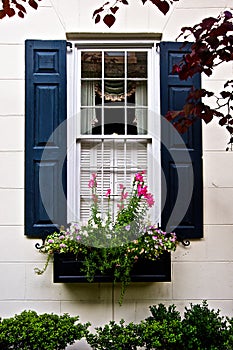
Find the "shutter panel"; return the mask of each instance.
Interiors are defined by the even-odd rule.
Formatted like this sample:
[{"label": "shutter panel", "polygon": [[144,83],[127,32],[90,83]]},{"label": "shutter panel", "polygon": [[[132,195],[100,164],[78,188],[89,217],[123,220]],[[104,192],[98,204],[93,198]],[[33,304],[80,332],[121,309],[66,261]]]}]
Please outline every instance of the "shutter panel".
[{"label": "shutter panel", "polygon": [[26,166],[25,173],[25,234],[34,237],[44,237],[56,229],[61,225],[66,225],[67,220],[66,195],[66,150],[67,146],[66,127],[66,123],[62,123],[66,120],[66,41],[51,41],[27,40],[25,45],[26,69],[26,87],[25,136],[25,162]]},{"label": "shutter panel", "polygon": [[[169,232],[174,231],[182,238],[199,238],[203,237],[203,193],[202,170],[202,141],[201,120],[194,123],[185,134],[181,135],[175,132],[173,127],[162,117],[161,136],[162,143],[161,148],[162,178],[162,213],[161,222],[162,228]],[[162,42],[160,45],[160,70],[161,88],[161,114],[163,116],[170,110],[179,110],[184,106],[186,98],[191,87],[200,88],[201,79],[198,74],[184,81],[180,81],[178,74],[172,74],[172,68],[174,64],[179,62],[185,53],[189,52],[190,45],[181,50],[182,43],[176,42]]]}]

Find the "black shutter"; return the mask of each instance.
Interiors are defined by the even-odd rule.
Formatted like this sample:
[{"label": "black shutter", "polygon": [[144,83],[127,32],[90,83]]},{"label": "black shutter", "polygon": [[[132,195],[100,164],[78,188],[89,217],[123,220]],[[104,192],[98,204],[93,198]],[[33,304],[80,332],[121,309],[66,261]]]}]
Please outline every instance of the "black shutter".
[{"label": "black shutter", "polygon": [[179,110],[184,106],[186,98],[191,87],[200,88],[201,81],[199,73],[184,81],[180,80],[178,74],[172,74],[172,68],[174,64],[179,62],[184,54],[189,51],[190,45],[180,50],[182,43],[174,42],[161,42],[160,47],[160,64],[161,94],[161,112],[162,116],[161,137],[162,141],[161,150],[162,176],[162,209],[161,226],[169,232],[174,231],[183,238],[199,238],[203,237],[203,192],[202,169],[202,140],[201,121],[194,123],[185,134],[181,135],[177,134],[172,126],[162,117],[170,110]]},{"label": "black shutter", "polygon": [[26,67],[25,126],[25,234],[34,237],[43,237],[48,234],[55,231],[61,224],[66,225],[67,220],[66,197],[66,150],[67,146],[66,119],[66,41],[53,41],[27,40],[25,46]]}]

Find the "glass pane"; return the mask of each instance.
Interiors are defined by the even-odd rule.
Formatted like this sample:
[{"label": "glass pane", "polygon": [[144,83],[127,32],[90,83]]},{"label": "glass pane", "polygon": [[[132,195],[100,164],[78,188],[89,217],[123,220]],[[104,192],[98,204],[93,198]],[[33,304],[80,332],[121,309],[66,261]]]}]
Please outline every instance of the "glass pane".
[{"label": "glass pane", "polygon": [[125,63],[124,65],[125,56],[124,52],[105,52],[104,57],[104,71],[105,69],[104,76],[106,78],[121,78],[125,76],[124,69]]},{"label": "glass pane", "polygon": [[125,109],[120,107],[122,103],[114,103],[114,107],[118,106],[119,108],[105,108],[104,111],[104,134],[107,135],[117,134],[120,135],[125,134]]},{"label": "glass pane", "polygon": [[107,203],[105,193],[109,187],[111,190],[111,205],[112,213],[116,213],[120,198],[120,184],[126,185],[126,191],[130,191],[132,181],[135,173],[142,170],[147,170],[148,162],[147,149],[148,143],[144,140],[131,140],[110,139],[106,140],[86,140],[81,142],[80,174],[81,178],[80,184],[81,220],[87,221],[90,216],[90,210],[92,201],[90,188],[88,188],[88,183],[93,172],[97,174],[97,184],[98,202],[101,213],[106,214],[107,210]]},{"label": "glass pane", "polygon": [[81,77],[84,78],[101,78],[102,76],[102,53],[100,52],[82,52],[81,55]]},{"label": "glass pane", "polygon": [[142,109],[143,108],[127,108],[127,135],[136,135],[134,134],[142,135],[147,134],[148,123],[147,120],[148,119],[147,114],[148,116],[147,110],[146,108]]},{"label": "glass pane", "polygon": [[82,108],[81,111],[81,134],[101,134],[102,117],[101,114],[101,108]]},{"label": "glass pane", "polygon": [[127,74],[128,78],[147,78],[147,52],[127,52]]},{"label": "glass pane", "polygon": [[125,99],[125,95],[124,80],[105,80],[104,85],[104,103],[119,102],[123,102]]},{"label": "glass pane", "polygon": [[127,84],[127,103],[128,105],[131,104],[138,106],[147,106],[148,103],[147,98],[147,81],[128,81]]},{"label": "glass pane", "polygon": [[92,106],[101,105],[101,100],[102,90],[101,85],[102,87],[101,81],[85,80],[81,82],[81,106]]}]

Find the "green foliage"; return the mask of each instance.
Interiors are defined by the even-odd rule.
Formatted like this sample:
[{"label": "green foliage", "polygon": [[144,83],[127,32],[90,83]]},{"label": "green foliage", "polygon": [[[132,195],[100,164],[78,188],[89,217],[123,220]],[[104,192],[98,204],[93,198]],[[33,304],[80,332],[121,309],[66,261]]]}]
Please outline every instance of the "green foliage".
[{"label": "green foliage", "polygon": [[190,308],[185,308],[184,318],[182,321],[183,335],[182,339],[183,343],[183,348],[186,350],[190,349],[193,350],[229,350],[233,348],[227,345],[229,334],[229,328],[227,324],[227,319],[221,316],[220,315],[220,310],[215,311],[208,308],[208,305],[206,301],[203,301],[202,305],[197,304],[197,305],[190,304]]},{"label": "green foliage", "polygon": [[219,316],[219,310],[215,311],[208,308],[207,302],[203,301],[201,305],[191,305],[190,308],[186,308],[183,319],[174,305],[166,306],[162,304],[150,306],[150,310],[152,315],[138,324],[131,323],[126,325],[123,319],[119,324],[112,321],[103,327],[96,328],[96,334],[88,334],[87,340],[94,350],[138,350],[142,348],[146,350],[233,350],[233,319]]},{"label": "green foliage", "polygon": [[154,199],[144,181],[144,170],[135,174],[132,184],[130,194],[127,193],[123,184],[120,184],[120,201],[118,204],[118,209],[114,216],[110,207],[110,200],[111,190],[108,189],[103,200],[107,200],[108,206],[108,210],[106,214],[102,213],[99,207],[99,203],[97,191],[98,187],[96,174],[92,174],[88,186],[91,190],[92,199],[91,214],[87,223],[73,223],[67,228],[62,227],[59,232],[55,232],[48,236],[40,252],[47,254],[48,258],[42,271],[36,267],[35,272],[40,275],[46,270],[51,255],[55,253],[71,253],[75,255],[77,260],[82,261],[83,265],[82,270],[90,283],[94,280],[95,275],[100,274],[113,276],[113,281],[121,283],[121,291],[119,302],[121,305],[127,286],[130,282],[130,274],[135,264],[142,259],[157,260],[165,252],[175,251],[178,243],[178,241],[175,233],[167,233],[158,228],[157,224],[152,226],[149,222],[146,214],[148,209],[154,205]]},{"label": "green foliage", "polygon": [[68,344],[72,344],[76,340],[78,340],[86,336],[89,324],[82,324],[77,322],[80,317],[71,317],[67,314],[59,316],[54,314],[47,314],[47,313],[39,315],[34,311],[23,311],[22,313],[11,318],[3,319],[0,324],[0,349],[9,350],[63,350]]},{"label": "green foliage", "polygon": [[111,321],[103,327],[98,327],[95,334],[88,334],[87,339],[90,346],[95,350],[136,350],[140,343],[140,335],[138,331],[138,324],[130,323],[126,325],[124,320],[121,320],[118,325],[115,321]]},{"label": "green foliage", "polygon": [[175,305],[171,305],[166,308],[166,306],[162,304],[150,306],[150,311],[152,315],[145,320],[141,322],[139,329],[141,335],[142,345],[147,349],[163,349],[161,350],[173,349],[175,350],[181,347],[182,343],[181,344],[182,335],[181,318],[180,314],[176,309]]},{"label": "green foliage", "polygon": [[145,347],[145,349],[152,349],[156,350],[158,349],[165,350],[169,349],[170,350],[176,350],[181,348],[182,342],[182,331],[181,322],[178,320],[173,320],[169,321],[165,319],[161,321],[157,321],[152,319],[153,320],[147,320],[141,322],[138,328],[141,340],[141,344],[140,345]]},{"label": "green foliage", "polygon": [[94,333],[90,333],[88,329],[90,323],[83,324],[78,323],[79,317],[71,317],[67,314],[60,316],[53,314],[45,314],[39,315],[34,311],[24,311],[20,314],[8,319],[0,319],[0,350],[64,350],[68,344],[72,344],[75,340],[79,340],[84,337],[93,350],[137,350],[141,349],[150,350],[233,350],[233,318],[228,318],[220,315],[220,311],[209,309],[207,302],[203,300],[203,304],[190,305],[189,309],[186,306],[183,319],[174,305],[166,306],[162,304],[150,306],[151,316],[137,324],[132,322],[127,324],[123,319],[118,323],[111,321],[102,327],[97,327]]},{"label": "green foliage", "polygon": [[148,317],[147,320],[153,320],[161,322],[164,320],[167,320],[168,322],[175,321],[181,321],[181,317],[179,311],[176,310],[176,306],[174,304],[167,307],[163,304],[160,303],[159,305],[153,305],[149,307],[152,316]]}]

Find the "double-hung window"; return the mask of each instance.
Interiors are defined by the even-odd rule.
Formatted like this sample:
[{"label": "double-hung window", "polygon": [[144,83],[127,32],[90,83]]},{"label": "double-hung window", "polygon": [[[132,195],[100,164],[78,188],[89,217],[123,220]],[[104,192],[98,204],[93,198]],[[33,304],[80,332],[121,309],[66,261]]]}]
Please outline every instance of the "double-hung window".
[{"label": "double-hung window", "polygon": [[[117,211],[121,183],[129,189],[135,172],[142,170],[146,170],[146,176],[150,191],[158,195],[160,186],[160,168],[155,169],[155,158],[158,162],[160,156],[159,131],[158,114],[158,95],[152,94],[154,82],[159,86],[158,64],[156,69],[155,61],[158,54],[153,43],[141,45],[134,43],[127,44],[119,42],[114,45],[106,44],[103,50],[100,44],[95,44],[94,48],[84,44],[77,43],[69,55],[70,89],[68,96],[69,116],[70,120],[68,124],[71,131],[69,137],[73,142],[68,153],[68,174],[75,174],[75,179],[68,175],[68,205],[71,209],[68,213],[69,221],[86,220],[90,217],[90,190],[87,185],[92,173],[97,174],[98,190],[101,212],[106,212],[107,200],[104,193],[111,188],[111,205],[113,213]],[[152,212],[153,220],[158,220],[158,200],[156,206]],[[75,138],[73,130],[76,130]]]},{"label": "double-hung window", "polygon": [[[177,74],[172,74],[172,66],[180,60],[184,54],[179,43],[162,42],[158,44],[152,41],[129,41],[125,40],[110,42],[77,42],[67,49],[67,42],[63,40],[27,40],[25,47],[26,66],[25,133],[25,234],[32,237],[43,237],[71,221],[87,220],[90,212],[90,191],[87,186],[91,173],[97,173],[102,212],[105,208],[104,194],[110,187],[112,194],[112,206],[115,211],[121,183],[128,187],[135,172],[139,170],[146,170],[148,184],[151,192],[155,195],[156,205],[151,214],[151,219],[170,232],[174,230],[185,238],[202,237],[203,233],[202,174],[202,145],[201,122],[197,122],[181,137],[175,133],[169,123],[164,122],[164,116],[168,110],[179,110],[184,104],[188,93],[193,85],[198,88],[200,84],[200,77],[196,76],[181,82]],[[184,205],[186,193],[190,200]]]}]

